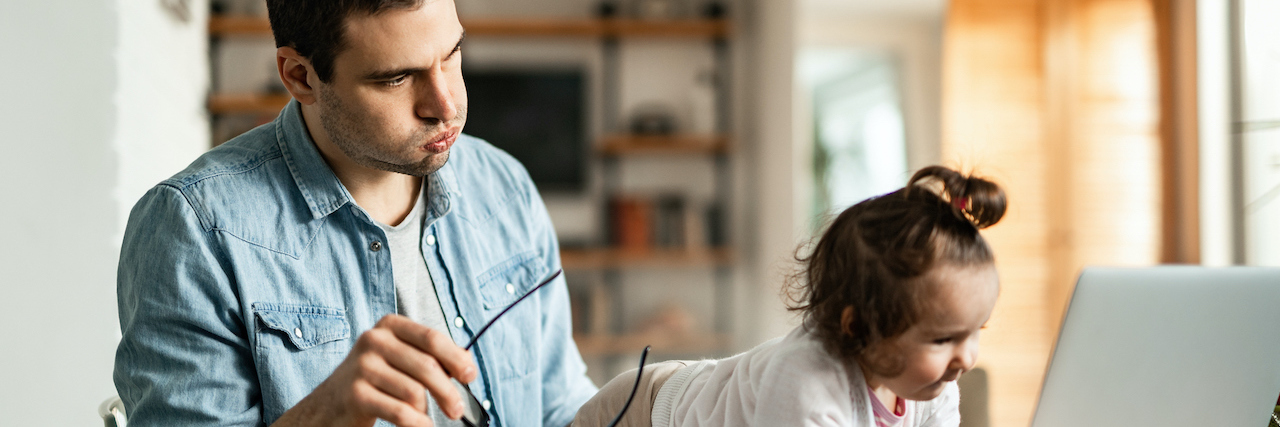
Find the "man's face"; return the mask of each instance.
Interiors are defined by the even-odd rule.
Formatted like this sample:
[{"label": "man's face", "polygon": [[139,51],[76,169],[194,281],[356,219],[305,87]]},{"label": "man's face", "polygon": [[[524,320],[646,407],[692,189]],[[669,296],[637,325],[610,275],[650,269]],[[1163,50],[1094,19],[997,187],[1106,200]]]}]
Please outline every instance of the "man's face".
[{"label": "man's face", "polygon": [[447,162],[450,148],[465,125],[467,99],[461,71],[461,41],[464,33],[451,0],[429,0],[417,10],[388,10],[374,15],[356,14],[346,19],[344,36],[345,46],[336,56],[331,82],[318,84],[316,107],[321,123],[331,142],[354,162],[365,167],[423,177],[437,170]]}]

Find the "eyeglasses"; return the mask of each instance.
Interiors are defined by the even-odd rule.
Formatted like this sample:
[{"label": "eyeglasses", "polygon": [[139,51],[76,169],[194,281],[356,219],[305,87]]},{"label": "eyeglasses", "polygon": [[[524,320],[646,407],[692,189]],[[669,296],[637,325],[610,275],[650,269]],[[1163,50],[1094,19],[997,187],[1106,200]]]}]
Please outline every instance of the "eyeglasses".
[{"label": "eyeglasses", "polygon": [[[489,427],[490,423],[489,415],[483,406],[466,384],[462,384],[451,376],[450,380],[459,392],[467,396],[463,415],[461,419],[467,427]],[[481,327],[464,349],[469,350],[474,346],[479,338],[501,317],[526,298],[558,277],[563,273],[563,269],[558,269],[536,286],[525,293],[505,308]],[[621,419],[628,409],[638,389],[643,372],[645,363],[650,347],[646,346],[641,354],[640,365],[635,383],[626,403],[622,409],[608,427],[614,427]]]}]

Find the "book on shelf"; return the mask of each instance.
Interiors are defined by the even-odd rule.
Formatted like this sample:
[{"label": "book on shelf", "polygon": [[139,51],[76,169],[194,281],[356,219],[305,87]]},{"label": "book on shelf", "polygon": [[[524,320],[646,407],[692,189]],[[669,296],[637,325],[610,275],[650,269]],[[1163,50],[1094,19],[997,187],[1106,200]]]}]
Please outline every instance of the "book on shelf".
[{"label": "book on shelf", "polygon": [[661,193],[653,195],[641,195],[631,194],[614,196],[609,203],[609,241],[616,248],[629,251],[644,251],[656,249],[686,249],[699,250],[711,247],[719,247],[725,245],[723,215],[719,203],[696,200],[679,193]]}]

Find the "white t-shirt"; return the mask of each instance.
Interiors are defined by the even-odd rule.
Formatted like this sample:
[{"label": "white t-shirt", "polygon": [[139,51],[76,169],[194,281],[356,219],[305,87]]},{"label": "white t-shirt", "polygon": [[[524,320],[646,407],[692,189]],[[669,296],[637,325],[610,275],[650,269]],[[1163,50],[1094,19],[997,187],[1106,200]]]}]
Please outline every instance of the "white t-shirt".
[{"label": "white t-shirt", "polygon": [[[860,369],[854,364],[848,365],[830,356],[819,341],[802,326],[781,337],[766,342],[749,351],[726,359],[697,362],[678,371],[663,385],[655,399],[652,421],[654,427],[714,426],[844,426],[875,427],[872,399]],[[901,426],[906,427],[954,427],[959,425],[959,389],[951,382],[936,399],[909,404]]]},{"label": "white t-shirt", "polygon": [[[378,223],[387,236],[387,246],[391,253],[392,269],[398,313],[430,328],[449,333],[449,328],[444,317],[442,308],[421,247],[423,223],[425,219],[426,197],[426,180],[424,179],[423,188],[413,209],[401,223],[395,226]],[[428,395],[428,412],[435,427],[460,427],[464,425],[461,421],[448,419],[439,408],[437,403]]]}]

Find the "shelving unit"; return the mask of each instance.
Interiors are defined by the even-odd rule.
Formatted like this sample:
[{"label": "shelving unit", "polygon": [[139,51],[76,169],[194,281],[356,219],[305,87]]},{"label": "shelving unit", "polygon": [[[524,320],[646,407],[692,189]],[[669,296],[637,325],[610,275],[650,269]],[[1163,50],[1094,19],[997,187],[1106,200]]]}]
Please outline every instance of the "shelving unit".
[{"label": "shelving unit", "polygon": [[[724,88],[728,87],[728,41],[732,29],[728,19],[694,19],[666,20],[559,18],[504,19],[464,19],[462,23],[469,37],[511,37],[588,38],[601,40],[604,63],[602,74],[605,89],[603,111],[607,133],[595,144],[594,153],[604,164],[604,199],[600,208],[607,213],[609,196],[626,193],[620,186],[618,172],[619,164],[634,158],[707,158],[713,163],[716,171],[716,203],[723,209],[729,205],[729,157],[734,148],[728,133],[729,100]],[[709,355],[723,353],[731,343],[724,301],[729,300],[730,274],[739,257],[731,243],[709,247],[627,249],[602,245],[598,247],[562,250],[561,259],[566,270],[601,273],[603,286],[594,286],[590,304],[597,311],[575,338],[584,357],[611,357],[633,354],[646,345],[653,345],[657,353],[680,355]],[[624,38],[652,38],[706,40],[712,44],[716,60],[717,88],[717,132],[710,134],[679,134],[656,136],[638,136],[622,133],[618,123],[619,41]],[[622,271],[707,268],[716,271],[715,298],[715,324],[712,332],[644,333],[624,330],[622,323],[619,296]],[[290,101],[288,94],[226,93],[209,95],[208,108],[212,115],[274,115]],[[259,17],[211,16],[208,29],[212,42],[227,38],[270,38],[270,22]]]},{"label": "shelving unit", "polygon": [[634,155],[728,155],[730,150],[729,138],[721,135],[697,135],[693,134],[666,136],[641,136],[621,134],[614,134],[603,137],[598,151],[602,156],[619,157]]},{"label": "shelving unit", "polygon": [[288,94],[224,94],[210,96],[208,107],[211,114],[276,114],[292,99]]},{"label": "shelving unit", "polygon": [[[582,331],[574,335],[580,351],[587,359],[602,358],[607,362],[635,353],[647,345],[652,345],[656,354],[708,356],[725,353],[731,343],[726,302],[730,300],[731,272],[739,257],[731,244],[709,246],[624,248],[607,244],[610,197],[628,193],[621,185],[619,170],[622,163],[639,158],[705,158],[712,162],[716,171],[716,201],[722,208],[729,205],[730,185],[729,157],[734,148],[727,132],[729,106],[724,88],[728,87],[728,39],[732,29],[726,19],[658,21],[622,19],[463,19],[469,37],[570,37],[599,39],[602,50],[603,113],[605,133],[594,146],[594,153],[603,165],[603,199],[599,204],[605,224],[600,231],[602,246],[590,248],[561,250],[561,260],[564,268],[599,277],[588,290],[589,296],[574,309],[590,311],[576,326]],[[623,132],[619,123],[620,41],[625,38],[653,38],[705,40],[712,44],[716,61],[717,87],[716,109],[719,114],[716,133],[639,136]],[[710,332],[680,331],[631,331],[624,327],[621,296],[623,272],[705,268],[715,270],[715,324]]]},{"label": "shelving unit", "polygon": [[562,266],[570,270],[595,270],[618,269],[706,267],[731,266],[736,262],[736,254],[732,248],[720,247],[722,248],[633,250],[620,248],[577,249],[566,249],[561,251]]},{"label": "shelving unit", "polygon": [[[600,37],[728,37],[731,27],[727,20],[684,19],[659,21],[621,18],[609,19],[567,18],[495,18],[491,19],[466,19],[461,22],[469,35],[506,36]],[[270,24],[265,18],[237,16],[211,16],[209,22],[209,35],[214,36],[271,36]]]}]

